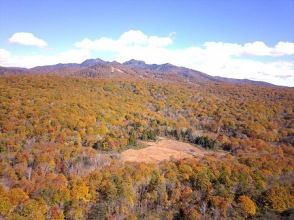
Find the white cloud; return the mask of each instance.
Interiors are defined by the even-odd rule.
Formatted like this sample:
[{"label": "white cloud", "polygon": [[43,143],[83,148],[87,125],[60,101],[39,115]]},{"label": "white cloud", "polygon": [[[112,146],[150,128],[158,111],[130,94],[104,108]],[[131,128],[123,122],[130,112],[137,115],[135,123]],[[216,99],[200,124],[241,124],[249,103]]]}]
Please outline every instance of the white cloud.
[{"label": "white cloud", "polygon": [[[96,51],[104,51],[121,52],[125,50],[134,49],[147,49],[151,48],[155,49],[160,48],[165,48],[173,43],[172,34],[166,37],[153,36],[149,36],[145,34],[139,30],[129,30],[131,31],[124,32],[119,38],[115,39],[103,37],[93,40],[86,38],[81,41],[75,43],[75,47],[85,49]],[[241,56],[245,55],[260,56],[271,56],[273,57],[289,55],[294,55],[294,43],[290,42],[279,42],[273,47],[267,46],[263,41],[259,41],[245,43],[244,45],[232,43],[216,42],[205,42],[202,47],[197,47],[198,53],[202,51],[202,53],[208,54],[216,56]],[[196,47],[189,47],[182,50],[191,49],[195,50]]]},{"label": "white cloud", "polygon": [[77,49],[73,49],[59,53],[58,53],[51,55],[22,55],[24,56],[13,55],[9,52],[3,49],[0,49],[0,66],[13,66],[30,68],[32,67],[44,65],[50,65],[60,63],[80,63],[84,61],[85,60],[90,58],[90,54],[89,51],[85,50]]},{"label": "white cloud", "polygon": [[79,48],[90,50],[105,51],[115,51],[118,49],[118,45],[117,42],[113,41],[114,40],[107,38],[103,37],[98,40],[95,40],[93,41],[87,38],[86,38],[79,42],[75,43],[75,45],[78,49]]},{"label": "white cloud", "polygon": [[288,42],[279,42],[274,46],[276,47],[271,47],[267,46],[264,42],[258,41],[254,41],[256,42],[250,42],[243,45],[230,43],[216,42],[206,42],[204,45],[205,49],[208,51],[216,53],[220,53],[223,55],[240,56],[244,55],[261,56],[271,56],[273,57],[289,55],[294,55],[294,43]]},{"label": "white cloud", "polygon": [[13,64],[11,65],[11,53],[8,51],[4,49],[0,49],[0,66],[9,66],[13,66]]},{"label": "white cloud", "polygon": [[151,36],[150,38],[149,36],[148,43],[149,45],[155,47],[161,47],[171,45],[173,42],[170,36],[168,37],[163,37]]},{"label": "white cloud", "polygon": [[115,40],[110,38],[104,37],[95,40],[91,40],[87,38],[86,38],[81,41],[75,43],[75,47],[79,48],[98,51],[114,51],[123,50],[127,49],[131,47],[164,47],[169,45],[173,43],[172,36],[172,34],[166,37],[150,36],[145,35],[142,31],[136,30],[131,30],[122,34],[119,38]]},{"label": "white cloud", "polygon": [[[138,30],[131,30],[124,33],[116,39],[106,37],[102,37],[94,40],[87,38],[75,43],[75,49],[49,56],[34,55],[16,56],[4,50],[0,50],[0,65],[5,66],[22,66],[29,67],[48,64],[72,62],[81,62],[90,57],[95,58],[98,52],[100,58],[109,60],[109,51],[112,55],[111,60],[115,60],[122,62],[132,59],[144,60],[147,63],[155,63],[160,64],[168,62],[179,66],[183,66],[204,72],[208,74],[213,75],[235,78],[243,78],[266,81],[276,84],[283,85],[294,86],[294,49],[294,43],[290,42],[278,42],[275,46],[271,47],[267,46],[264,42],[258,41],[242,44],[219,42],[206,42],[199,46],[193,46],[175,49],[169,46],[174,44],[173,34],[166,36],[150,36]],[[270,61],[263,61],[255,58],[265,56],[271,56]],[[284,56],[290,56],[285,59]]]},{"label": "white cloud", "polygon": [[9,42],[12,43],[14,43],[23,45],[32,46],[42,47],[46,47],[47,45],[46,41],[43,40],[35,36],[34,35],[34,34],[26,32],[17,32],[19,33],[15,33],[9,38]]},{"label": "white cloud", "polygon": [[275,47],[276,53],[282,54],[283,55],[293,55],[294,53],[294,43],[288,42],[278,42],[278,43]]},{"label": "white cloud", "polygon": [[220,56],[224,56],[239,55],[242,53],[243,49],[242,45],[230,43],[216,42],[205,42],[203,46],[206,53],[212,54]]},{"label": "white cloud", "polygon": [[142,31],[136,30],[130,30],[130,31],[123,33],[118,40],[118,43],[126,46],[131,45],[144,45],[148,43],[148,36],[145,35]]},{"label": "white cloud", "polygon": [[260,56],[268,56],[273,55],[274,51],[274,49],[269,47],[263,42],[259,41],[257,41],[250,43],[246,43],[243,47],[243,53],[251,55]]}]

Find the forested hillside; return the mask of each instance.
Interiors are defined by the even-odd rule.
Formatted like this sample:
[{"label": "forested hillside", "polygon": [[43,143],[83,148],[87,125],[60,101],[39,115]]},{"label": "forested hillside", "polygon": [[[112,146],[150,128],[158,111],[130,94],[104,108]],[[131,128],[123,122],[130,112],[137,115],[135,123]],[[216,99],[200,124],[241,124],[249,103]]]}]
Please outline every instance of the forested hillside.
[{"label": "forested hillside", "polygon": [[[275,219],[286,218],[294,204],[293,172],[294,164],[294,88],[289,88],[249,84],[236,84],[228,82],[209,82],[202,84],[193,83],[194,78],[172,82],[171,78],[159,80],[152,77],[90,77],[86,74],[55,75],[34,73],[6,75],[0,76],[0,218],[9,219],[243,219],[248,218]],[[119,158],[121,152],[127,149],[141,147],[141,141],[155,141],[159,136],[190,143],[197,147],[201,147],[210,151],[225,152],[225,156],[220,159],[205,158],[174,159],[152,164],[123,162]],[[113,73],[123,75],[123,70],[118,69]]]}]

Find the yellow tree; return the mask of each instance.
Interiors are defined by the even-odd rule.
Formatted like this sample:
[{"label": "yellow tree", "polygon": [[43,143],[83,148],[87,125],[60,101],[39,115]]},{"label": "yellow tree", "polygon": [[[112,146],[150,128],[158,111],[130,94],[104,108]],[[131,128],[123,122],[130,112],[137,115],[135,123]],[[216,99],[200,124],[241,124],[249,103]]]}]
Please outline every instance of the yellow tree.
[{"label": "yellow tree", "polygon": [[256,206],[255,202],[251,200],[248,196],[243,195],[239,197],[239,204],[241,209],[245,216],[254,216],[256,213]]}]

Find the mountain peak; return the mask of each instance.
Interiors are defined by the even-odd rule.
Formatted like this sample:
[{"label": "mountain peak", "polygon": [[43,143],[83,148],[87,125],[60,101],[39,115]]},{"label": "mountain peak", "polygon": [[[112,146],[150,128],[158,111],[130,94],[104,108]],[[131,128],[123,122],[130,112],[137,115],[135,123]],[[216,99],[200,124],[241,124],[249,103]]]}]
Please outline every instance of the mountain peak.
[{"label": "mountain peak", "polygon": [[93,66],[97,64],[104,64],[107,62],[101,59],[97,58],[95,59],[88,59],[81,63],[80,65],[84,67],[88,67]]},{"label": "mountain peak", "polygon": [[136,67],[145,66],[146,64],[144,61],[132,59],[123,63],[124,65]]}]

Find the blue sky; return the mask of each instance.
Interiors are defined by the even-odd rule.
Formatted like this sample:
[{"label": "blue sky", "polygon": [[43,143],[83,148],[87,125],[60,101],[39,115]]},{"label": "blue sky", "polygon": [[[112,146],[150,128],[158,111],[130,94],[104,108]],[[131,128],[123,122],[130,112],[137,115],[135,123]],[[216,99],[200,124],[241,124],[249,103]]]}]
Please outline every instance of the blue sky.
[{"label": "blue sky", "polygon": [[[237,78],[248,78],[269,81],[276,84],[289,85],[294,86],[294,0],[243,0],[218,0],[146,1],[81,1],[62,1],[0,0],[0,66],[12,66],[16,65],[30,67],[35,65],[52,64],[56,62],[72,61],[76,62],[86,58],[100,57],[109,60],[118,60],[122,62],[130,58],[142,59],[149,63],[153,62],[158,63],[169,62],[207,72],[212,75],[219,75]],[[124,33],[126,38],[123,42],[119,40]],[[13,36],[18,33],[32,34],[30,36],[22,34]],[[210,59],[213,66],[208,65]],[[40,43],[37,39],[42,40],[44,44]],[[185,56],[186,60],[178,59]],[[109,49],[102,46],[108,45]],[[109,40],[103,41],[104,37]]]}]

